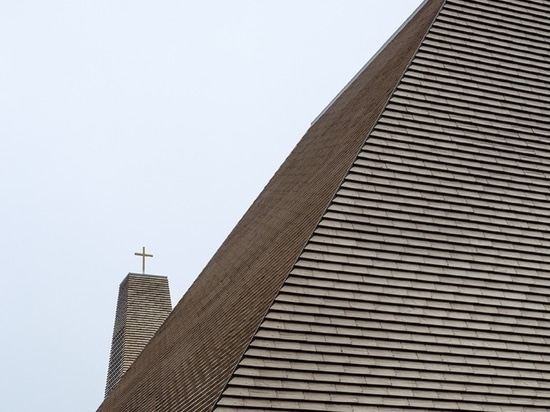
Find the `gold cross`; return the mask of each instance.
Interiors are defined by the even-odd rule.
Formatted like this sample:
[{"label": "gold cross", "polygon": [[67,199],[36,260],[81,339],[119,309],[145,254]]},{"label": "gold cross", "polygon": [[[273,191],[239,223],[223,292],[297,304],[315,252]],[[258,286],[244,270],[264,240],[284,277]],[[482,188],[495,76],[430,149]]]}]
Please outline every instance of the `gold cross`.
[{"label": "gold cross", "polygon": [[137,252],[134,253],[134,255],[143,257],[142,258],[142,274],[145,274],[145,261],[146,257],[153,257],[153,255],[151,254],[147,254],[145,251],[145,247],[142,247],[142,251],[141,253]]}]

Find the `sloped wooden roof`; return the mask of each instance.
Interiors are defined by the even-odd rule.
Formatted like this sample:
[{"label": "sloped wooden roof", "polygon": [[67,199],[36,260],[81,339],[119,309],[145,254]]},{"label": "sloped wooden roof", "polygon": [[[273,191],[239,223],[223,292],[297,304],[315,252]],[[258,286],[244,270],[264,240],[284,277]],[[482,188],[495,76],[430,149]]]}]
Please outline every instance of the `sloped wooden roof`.
[{"label": "sloped wooden roof", "polygon": [[98,410],[103,411],[291,411],[402,411],[423,410],[544,411],[550,408],[550,120],[550,2],[539,0],[428,0],[412,19],[310,129],[131,368]]}]

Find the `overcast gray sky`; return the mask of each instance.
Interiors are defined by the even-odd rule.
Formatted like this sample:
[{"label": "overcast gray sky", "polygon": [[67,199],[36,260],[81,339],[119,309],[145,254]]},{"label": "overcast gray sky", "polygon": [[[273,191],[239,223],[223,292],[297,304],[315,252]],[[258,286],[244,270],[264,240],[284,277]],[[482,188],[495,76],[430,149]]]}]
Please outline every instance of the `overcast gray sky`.
[{"label": "overcast gray sky", "polygon": [[128,272],[141,272],[140,260],[132,254],[144,246],[155,255],[146,272],[168,275],[174,305],[180,298],[309,126],[311,122],[415,9],[422,0],[316,0],[238,1],[131,0],[0,0],[0,255],[2,283],[0,305],[0,411],[94,411],[102,401],[119,283]]}]

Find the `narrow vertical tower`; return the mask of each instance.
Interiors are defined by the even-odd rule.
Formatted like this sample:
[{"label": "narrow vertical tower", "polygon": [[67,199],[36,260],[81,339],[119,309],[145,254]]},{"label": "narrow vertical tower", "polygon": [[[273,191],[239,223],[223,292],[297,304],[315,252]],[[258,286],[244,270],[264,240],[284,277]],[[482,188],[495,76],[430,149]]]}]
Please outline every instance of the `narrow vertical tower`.
[{"label": "narrow vertical tower", "polygon": [[105,394],[107,395],[132,364],[172,310],[168,281],[167,277],[154,275],[129,273],[120,285],[112,341],[110,357]]}]

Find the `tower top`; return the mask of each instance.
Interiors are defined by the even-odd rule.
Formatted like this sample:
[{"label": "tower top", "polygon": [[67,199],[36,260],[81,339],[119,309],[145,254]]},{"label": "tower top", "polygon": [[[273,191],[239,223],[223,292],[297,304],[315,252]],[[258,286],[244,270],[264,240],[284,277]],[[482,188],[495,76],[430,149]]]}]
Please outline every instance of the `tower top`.
[{"label": "tower top", "polygon": [[172,310],[168,280],[167,276],[149,275],[144,276],[129,273],[120,285],[113,333],[105,393],[107,395],[127,371]]}]

